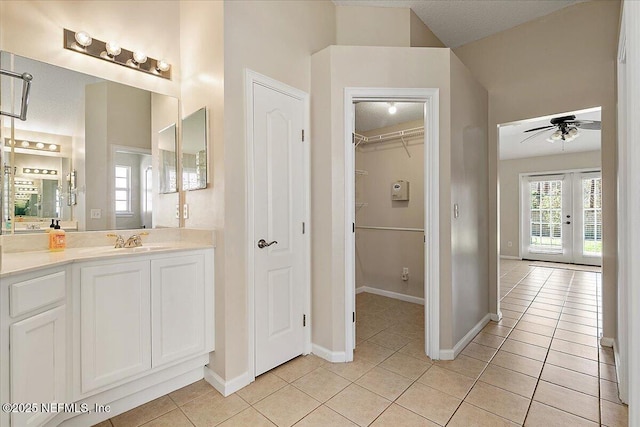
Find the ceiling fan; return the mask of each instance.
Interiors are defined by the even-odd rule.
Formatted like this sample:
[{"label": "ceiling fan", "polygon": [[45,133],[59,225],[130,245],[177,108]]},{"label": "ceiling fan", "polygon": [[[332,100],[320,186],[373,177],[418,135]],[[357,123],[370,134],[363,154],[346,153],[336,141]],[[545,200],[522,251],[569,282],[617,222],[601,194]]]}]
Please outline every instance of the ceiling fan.
[{"label": "ceiling fan", "polygon": [[567,115],[569,116],[555,117],[550,120],[551,125],[531,129],[524,131],[524,133],[537,132],[519,142],[523,143],[547,132],[554,131],[547,139],[548,142],[554,142],[558,141],[567,142],[571,141],[580,135],[579,130],[601,130],[601,121],[589,120],[576,120],[576,115]]}]

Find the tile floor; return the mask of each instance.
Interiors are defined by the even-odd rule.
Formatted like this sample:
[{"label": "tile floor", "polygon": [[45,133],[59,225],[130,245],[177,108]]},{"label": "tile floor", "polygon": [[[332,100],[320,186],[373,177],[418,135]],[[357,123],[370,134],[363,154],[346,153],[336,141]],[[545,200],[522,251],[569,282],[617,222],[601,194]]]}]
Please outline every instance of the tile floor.
[{"label": "tile floor", "polygon": [[353,363],[331,364],[313,355],[299,357],[259,377],[255,382],[227,398],[223,397],[203,380],[101,423],[99,427],[144,426],[312,426],[509,426],[627,426],[627,407],[618,401],[613,351],[598,346],[597,337],[601,317],[598,290],[600,273],[535,266],[523,261],[503,261],[501,267],[502,321],[489,323],[454,361],[432,361],[423,354],[424,307],[370,294],[358,294],[357,299],[357,346]]}]

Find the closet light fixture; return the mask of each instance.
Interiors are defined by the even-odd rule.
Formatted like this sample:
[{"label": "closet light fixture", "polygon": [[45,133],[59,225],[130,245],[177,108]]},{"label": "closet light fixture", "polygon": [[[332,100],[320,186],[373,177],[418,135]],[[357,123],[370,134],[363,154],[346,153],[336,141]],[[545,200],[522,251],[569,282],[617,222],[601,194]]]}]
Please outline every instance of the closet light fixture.
[{"label": "closet light fixture", "polygon": [[397,106],[396,108],[395,103],[390,103],[390,105],[388,109],[389,114],[395,114],[397,111]]},{"label": "closet light fixture", "polygon": [[165,59],[156,59],[148,56],[141,51],[135,51],[122,48],[117,41],[111,41],[105,42],[92,37],[84,31],[76,32],[64,28],[63,32],[64,44],[64,48],[83,54],[107,61],[160,77],[171,80],[171,64]]}]

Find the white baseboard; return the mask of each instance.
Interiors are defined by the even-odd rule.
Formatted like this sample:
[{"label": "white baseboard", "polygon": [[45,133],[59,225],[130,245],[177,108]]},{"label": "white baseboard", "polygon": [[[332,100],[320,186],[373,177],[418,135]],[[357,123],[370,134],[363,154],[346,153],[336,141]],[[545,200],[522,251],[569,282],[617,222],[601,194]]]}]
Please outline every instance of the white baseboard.
[{"label": "white baseboard", "polygon": [[500,255],[500,258],[503,259],[520,260],[522,260],[522,258],[517,256]]},{"label": "white baseboard", "polygon": [[329,350],[321,346],[316,344],[312,344],[312,353],[321,358],[333,363],[340,363],[346,361],[346,353],[343,351],[337,352]]},{"label": "white baseboard", "polygon": [[424,298],[417,297],[403,294],[395,292],[384,290],[378,288],[367,286],[361,286],[355,289],[357,294],[364,292],[370,293],[400,300],[407,302],[424,305]]},{"label": "white baseboard", "polygon": [[248,371],[228,381],[226,381],[213,371],[209,366],[205,366],[204,371],[204,379],[225,397],[226,397],[246,386],[252,382],[250,379]]},{"label": "white baseboard", "polygon": [[489,322],[491,318],[491,314],[486,314],[484,318],[479,322],[451,349],[440,349],[440,360],[454,360],[457,356],[474,338],[484,327]]},{"label": "white baseboard", "polygon": [[490,320],[496,322],[497,322],[501,321],[503,317],[502,312],[498,311],[498,313],[497,314],[493,313],[490,314]]},{"label": "white baseboard", "polygon": [[605,347],[609,347],[613,348],[614,346],[614,338],[602,337],[600,339],[600,345],[604,346]]}]

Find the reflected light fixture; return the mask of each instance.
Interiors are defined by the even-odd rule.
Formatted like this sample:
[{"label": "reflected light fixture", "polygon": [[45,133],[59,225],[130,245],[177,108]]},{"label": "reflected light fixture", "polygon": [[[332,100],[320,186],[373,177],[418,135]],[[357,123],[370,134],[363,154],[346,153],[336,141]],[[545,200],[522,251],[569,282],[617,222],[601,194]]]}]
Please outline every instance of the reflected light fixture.
[{"label": "reflected light fixture", "polygon": [[397,111],[397,106],[396,108],[395,103],[390,103],[390,105],[388,109],[389,114],[395,114]]},{"label": "reflected light fixture", "polygon": [[56,151],[58,147],[57,146],[56,144],[50,144],[49,146],[49,150],[52,151]]},{"label": "reflected light fixture", "polygon": [[85,31],[76,32],[66,29],[63,30],[64,44],[64,48],[83,54],[114,63],[167,79],[171,80],[171,64],[165,59],[159,59],[148,57],[143,51],[133,51],[122,48],[117,41],[111,40],[106,42],[92,37]]},{"label": "reflected light fixture", "polygon": [[60,153],[60,146],[56,144],[45,142],[28,141],[26,140],[19,141],[15,141],[10,138],[4,138],[5,151],[10,151],[11,146],[15,146],[15,149],[22,153],[26,151],[33,152],[43,151],[49,153]]},{"label": "reflected light fixture", "polygon": [[52,169],[48,169],[28,168],[23,168],[23,173],[27,174],[31,174],[52,175],[57,175],[57,170]]},{"label": "reflected light fixture", "polygon": [[30,147],[30,143],[27,141],[22,141],[21,146],[25,148],[26,148]]},{"label": "reflected light fixture", "polygon": [[43,144],[45,143],[39,142],[37,143],[36,144],[36,148],[41,149],[43,149],[45,145]]}]

